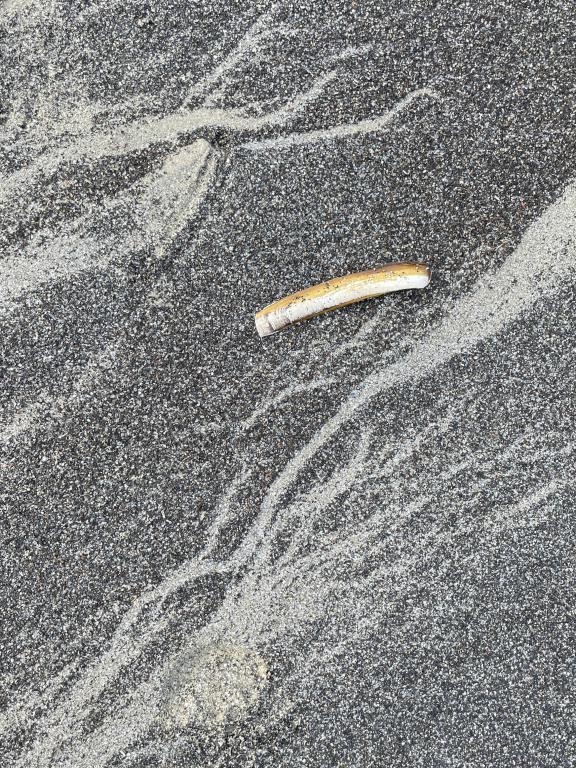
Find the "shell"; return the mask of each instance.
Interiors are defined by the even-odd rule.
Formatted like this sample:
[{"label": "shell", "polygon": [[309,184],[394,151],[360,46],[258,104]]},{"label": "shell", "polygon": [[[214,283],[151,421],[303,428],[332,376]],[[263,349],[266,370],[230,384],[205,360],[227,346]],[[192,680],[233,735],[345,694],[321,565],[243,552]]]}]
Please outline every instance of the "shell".
[{"label": "shell", "polygon": [[425,264],[403,262],[384,265],[372,269],[335,278],[289,295],[267,306],[255,315],[256,328],[260,337],[268,336],[290,325],[337,308],[392,292],[426,287],[430,280],[430,270]]}]

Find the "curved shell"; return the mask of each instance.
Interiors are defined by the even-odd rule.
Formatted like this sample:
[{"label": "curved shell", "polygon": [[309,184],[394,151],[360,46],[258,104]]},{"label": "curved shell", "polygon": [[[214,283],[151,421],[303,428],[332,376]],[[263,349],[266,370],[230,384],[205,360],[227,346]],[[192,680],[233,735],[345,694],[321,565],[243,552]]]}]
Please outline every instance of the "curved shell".
[{"label": "curved shell", "polygon": [[260,337],[268,336],[292,324],[331,310],[366,299],[397,291],[426,287],[430,280],[430,270],[426,265],[412,262],[386,264],[376,268],[339,277],[294,293],[275,302],[258,312],[255,316],[256,327]]}]

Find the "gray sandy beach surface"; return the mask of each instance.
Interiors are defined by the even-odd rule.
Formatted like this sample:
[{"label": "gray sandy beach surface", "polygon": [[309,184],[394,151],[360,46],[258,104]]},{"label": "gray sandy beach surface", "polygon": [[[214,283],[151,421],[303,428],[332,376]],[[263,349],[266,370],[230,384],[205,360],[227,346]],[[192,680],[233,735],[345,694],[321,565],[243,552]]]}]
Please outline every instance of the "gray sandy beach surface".
[{"label": "gray sandy beach surface", "polygon": [[[3,0],[0,13],[0,765],[10,768],[372,768],[569,768],[576,764],[576,617],[574,472],[576,256],[576,7],[567,0],[285,2],[86,0]],[[345,273],[402,260],[425,262],[433,270],[430,287],[352,306],[260,341],[253,313],[287,293]]]}]

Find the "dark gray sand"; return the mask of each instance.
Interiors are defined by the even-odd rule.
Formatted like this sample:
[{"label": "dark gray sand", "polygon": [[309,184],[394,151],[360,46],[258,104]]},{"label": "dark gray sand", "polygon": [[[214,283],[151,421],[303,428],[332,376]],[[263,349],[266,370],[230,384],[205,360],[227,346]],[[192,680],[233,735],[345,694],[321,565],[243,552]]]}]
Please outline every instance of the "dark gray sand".
[{"label": "dark gray sand", "polygon": [[[0,764],[3,768],[325,768],[570,768],[576,764],[576,615],[574,473],[576,254],[576,7],[571,0],[257,2],[190,0],[5,0],[0,6],[0,470],[1,517]],[[424,260],[434,273],[428,290],[387,296],[310,321],[261,343],[252,314],[277,297],[327,278],[393,260]]]}]

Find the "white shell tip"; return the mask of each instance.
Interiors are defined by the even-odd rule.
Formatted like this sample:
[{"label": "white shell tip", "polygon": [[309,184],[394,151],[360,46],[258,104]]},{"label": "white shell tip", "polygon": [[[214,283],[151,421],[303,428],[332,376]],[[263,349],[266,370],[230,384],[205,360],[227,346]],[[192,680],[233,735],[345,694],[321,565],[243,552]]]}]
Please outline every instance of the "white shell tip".
[{"label": "white shell tip", "polygon": [[270,323],[269,319],[266,315],[260,316],[257,314],[255,317],[255,323],[257,331],[261,339],[262,338],[268,336],[276,332]]}]

